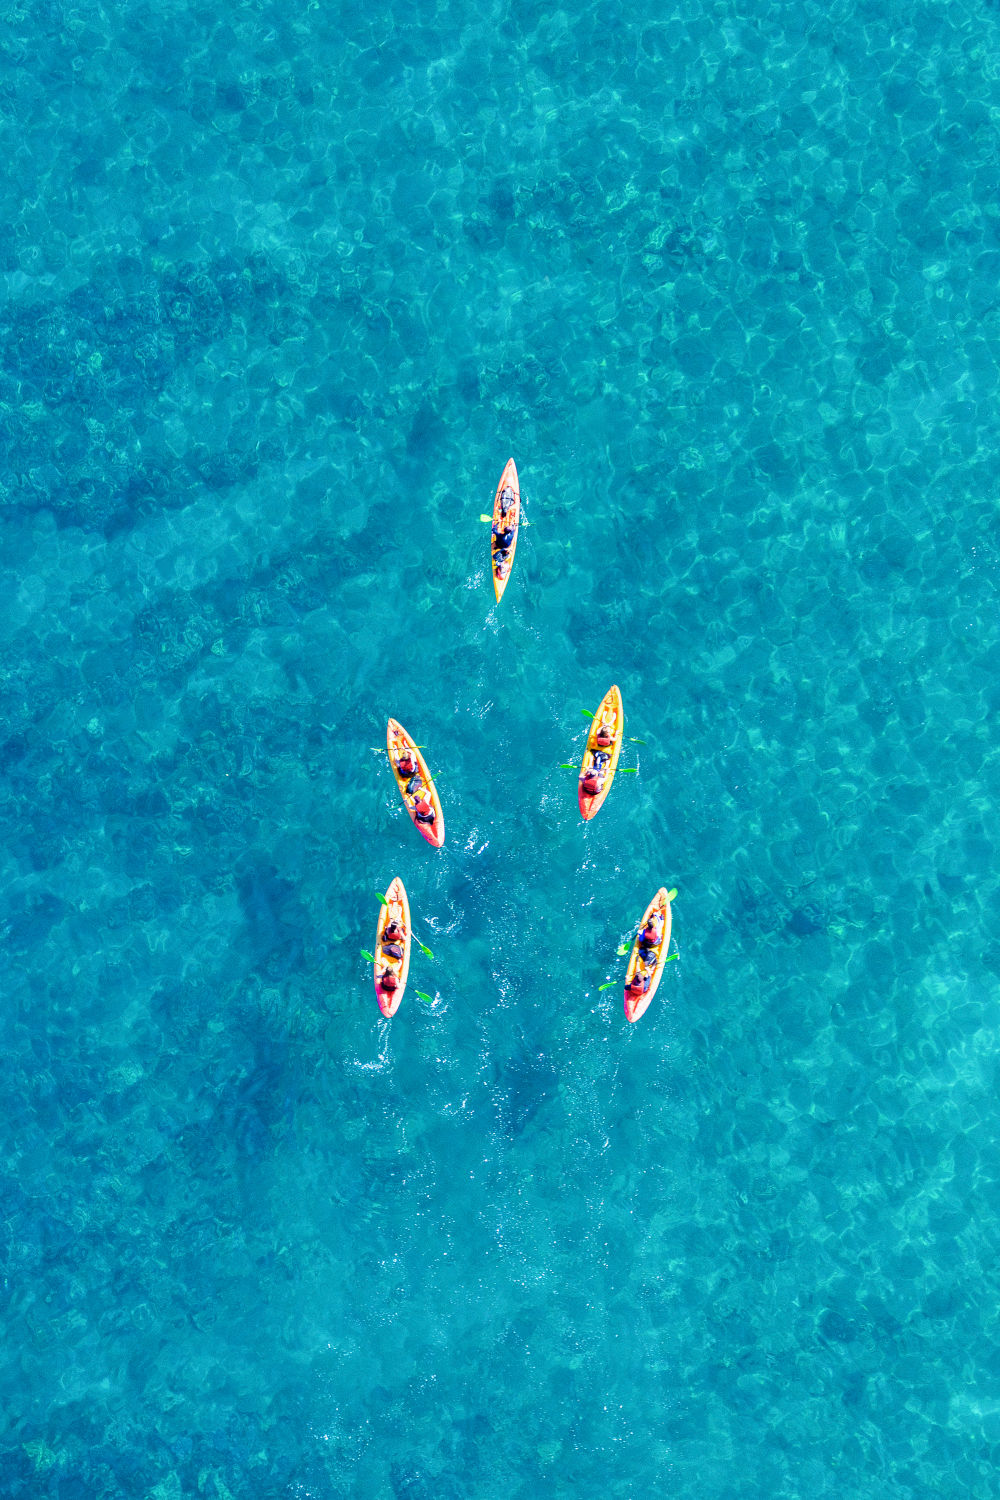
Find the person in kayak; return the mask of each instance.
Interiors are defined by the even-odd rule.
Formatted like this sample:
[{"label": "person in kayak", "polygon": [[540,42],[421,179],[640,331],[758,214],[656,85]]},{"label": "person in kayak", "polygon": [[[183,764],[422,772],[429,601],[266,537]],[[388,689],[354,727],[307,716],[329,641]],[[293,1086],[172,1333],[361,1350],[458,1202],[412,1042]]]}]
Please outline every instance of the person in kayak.
[{"label": "person in kayak", "polygon": [[601,749],[606,749],[613,744],[613,736],[607,725],[602,721],[597,731],[595,742]]},{"label": "person in kayak", "polygon": [[513,525],[502,520],[494,525],[493,530],[497,555],[506,554],[513,544],[516,533]]},{"label": "person in kayak", "polygon": [[591,765],[582,776],[581,783],[584,794],[592,797],[598,795],[604,786],[606,769],[611,757],[605,752],[598,750],[592,753]]},{"label": "person in kayak", "polygon": [[382,932],[381,945],[383,952],[400,961],[404,958],[403,943],[405,939],[405,931],[401,924],[397,922],[395,918],[390,918]]},{"label": "person in kayak", "polygon": [[661,915],[655,911],[648,920],[639,938],[639,945],[644,957],[648,959],[654,956],[655,950],[659,948],[663,934],[663,925]]},{"label": "person in kayak", "polygon": [[510,571],[510,558],[508,553],[497,552],[495,555],[495,570],[497,578],[501,581],[506,578]]},{"label": "person in kayak", "polygon": [[391,996],[394,991],[398,988],[398,980],[396,975],[391,968],[387,967],[378,977],[378,982],[379,988]]},{"label": "person in kayak", "polygon": [[408,747],[404,747],[403,751],[396,762],[396,767],[400,775],[407,778],[412,776],[416,770],[416,764],[412,755]]},{"label": "person in kayak", "polygon": [[638,968],[626,988],[626,997],[634,1002],[647,992],[649,987],[649,978],[640,974]]},{"label": "person in kayak", "polygon": [[413,793],[415,800],[413,811],[416,820],[421,823],[430,824],[434,822],[436,815],[425,788],[420,784]]},{"label": "person in kayak", "polygon": [[600,769],[592,765],[583,775],[581,779],[581,787],[584,794],[589,797],[595,797],[603,790],[605,778]]}]

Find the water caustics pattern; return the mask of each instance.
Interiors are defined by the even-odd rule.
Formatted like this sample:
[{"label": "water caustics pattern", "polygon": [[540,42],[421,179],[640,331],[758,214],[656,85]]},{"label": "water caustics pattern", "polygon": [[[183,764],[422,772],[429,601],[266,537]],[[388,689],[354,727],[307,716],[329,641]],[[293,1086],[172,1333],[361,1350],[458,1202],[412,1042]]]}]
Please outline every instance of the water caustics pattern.
[{"label": "water caustics pattern", "polygon": [[[1000,1446],[1000,1198],[997,680],[1000,10],[988,0],[611,3],[212,3],[9,4],[0,34],[0,621],[2,1289],[0,1492],[20,1500],[348,1497],[436,1500],[995,1497]],[[580,823],[574,777],[590,707],[620,683],[635,758],[594,823]],[[620,985],[637,914],[658,885],[674,886],[679,951],[640,1025],[624,1021]],[[405,881],[416,934],[407,1000],[391,1023],[378,1016],[364,945],[391,876]],[[431,745],[449,836],[433,851],[411,829],[381,749],[390,712]],[[528,522],[501,608],[493,604],[484,511],[513,453]]]}]

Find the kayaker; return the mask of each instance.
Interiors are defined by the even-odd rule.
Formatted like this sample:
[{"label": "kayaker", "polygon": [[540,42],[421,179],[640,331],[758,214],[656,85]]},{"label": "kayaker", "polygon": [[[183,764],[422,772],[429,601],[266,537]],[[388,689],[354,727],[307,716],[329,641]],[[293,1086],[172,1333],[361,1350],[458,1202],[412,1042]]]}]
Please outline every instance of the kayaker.
[{"label": "kayaker", "polygon": [[400,961],[404,958],[403,943],[405,939],[405,932],[403,928],[396,920],[391,918],[383,930],[381,941],[383,952]]},{"label": "kayaker", "polygon": [[409,748],[405,748],[396,762],[397,769],[401,776],[408,777],[412,776],[416,769],[416,764]]},{"label": "kayaker", "polygon": [[516,532],[514,526],[502,521],[493,526],[493,531],[496,542],[496,553],[506,553],[510,548],[514,540]]},{"label": "kayaker", "polygon": [[581,785],[584,795],[591,797],[597,796],[604,787],[604,777],[600,769],[591,766],[584,774],[581,780]]},{"label": "kayaker", "polygon": [[602,722],[597,732],[595,739],[595,743],[602,748],[607,748],[613,744],[613,736],[606,724]]},{"label": "kayaker", "polygon": [[427,798],[425,790],[421,788],[421,794],[414,807],[414,816],[418,822],[429,824],[434,822],[435,818],[434,808]]},{"label": "kayaker", "polygon": [[649,989],[649,978],[641,975],[637,969],[628,985],[626,988],[626,994],[631,1000],[636,1001]]},{"label": "kayaker", "polygon": [[639,938],[639,946],[645,950],[657,949],[662,941],[663,931],[662,919],[658,913],[654,913],[649,918]]},{"label": "kayaker", "polygon": [[495,556],[495,569],[496,575],[499,580],[506,578],[510,570],[510,559],[508,554],[498,552]]},{"label": "kayaker", "polygon": [[407,794],[411,796],[418,797],[422,795],[424,791],[423,782],[419,771],[415,771],[408,781],[405,789]]},{"label": "kayaker", "polygon": [[398,980],[395,974],[391,968],[387,968],[379,977],[378,982],[381,989],[390,995],[398,988]]}]

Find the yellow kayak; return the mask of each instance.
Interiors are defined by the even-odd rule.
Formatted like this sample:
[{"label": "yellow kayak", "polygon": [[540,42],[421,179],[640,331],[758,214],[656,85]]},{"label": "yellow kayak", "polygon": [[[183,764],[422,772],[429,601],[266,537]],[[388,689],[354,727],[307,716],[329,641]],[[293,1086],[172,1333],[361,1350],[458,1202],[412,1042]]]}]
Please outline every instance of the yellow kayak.
[{"label": "yellow kayak", "polygon": [[618,686],[613,684],[602,701],[592,721],[579,775],[578,797],[581,814],[584,820],[590,820],[604,803],[615,777],[622,746],[624,723],[622,699]]},{"label": "yellow kayak", "polygon": [[[633,945],[626,976],[624,1001],[626,1017],[630,1023],[637,1021],[645,1012],[652,1000],[659,984],[669,947],[672,923],[671,895],[665,887],[658,890],[644,913],[638,934]],[[643,933],[652,918],[659,935],[658,941],[652,944],[643,942]],[[639,983],[632,985],[637,976]]]},{"label": "yellow kayak", "polygon": [[[496,600],[500,601],[510,576],[516,550],[520,516],[520,496],[518,476],[514,459],[510,458],[505,466],[498,485],[493,506],[491,538],[491,568]],[[497,532],[501,530],[513,530],[513,537],[506,551],[497,547]]]},{"label": "yellow kayak", "polygon": [[[424,838],[435,848],[443,845],[445,834],[443,812],[439,798],[425,761],[415,743],[405,729],[394,718],[389,718],[387,728],[387,749],[390,767],[410,817]],[[416,772],[399,770],[399,763],[408,754]],[[415,785],[412,793],[407,789],[410,784]],[[422,785],[422,795],[416,794]]]},{"label": "yellow kayak", "polygon": [[398,1009],[407,983],[411,946],[410,915],[407,896],[402,882],[397,876],[391,882],[385,894],[387,903],[381,907],[376,939],[374,967],[374,981],[379,1007],[385,1017],[392,1017]]}]

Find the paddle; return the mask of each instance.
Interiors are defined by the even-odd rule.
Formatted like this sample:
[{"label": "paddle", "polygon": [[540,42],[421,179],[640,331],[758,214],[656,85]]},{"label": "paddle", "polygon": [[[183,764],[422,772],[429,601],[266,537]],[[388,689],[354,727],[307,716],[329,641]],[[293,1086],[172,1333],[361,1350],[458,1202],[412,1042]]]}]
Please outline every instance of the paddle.
[{"label": "paddle", "polygon": [[[492,523],[493,518],[491,514],[482,513],[479,518],[481,523]],[[531,525],[531,522],[521,519],[518,524],[521,526],[527,527]]]},{"label": "paddle", "polygon": [[416,989],[415,993],[419,999],[425,1003],[432,1005],[436,1003],[434,997],[428,995]]},{"label": "paddle", "polygon": [[362,948],[360,949],[361,955],[371,962],[375,961],[374,955]]},{"label": "paddle", "polygon": [[[414,940],[421,949],[425,955],[433,960],[434,956],[431,950],[413,935],[411,926],[411,934]],[[382,905],[388,905],[387,899],[383,893],[377,891],[375,892]]]}]

